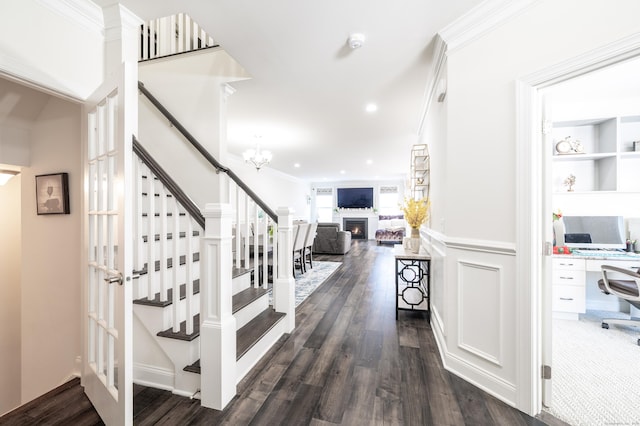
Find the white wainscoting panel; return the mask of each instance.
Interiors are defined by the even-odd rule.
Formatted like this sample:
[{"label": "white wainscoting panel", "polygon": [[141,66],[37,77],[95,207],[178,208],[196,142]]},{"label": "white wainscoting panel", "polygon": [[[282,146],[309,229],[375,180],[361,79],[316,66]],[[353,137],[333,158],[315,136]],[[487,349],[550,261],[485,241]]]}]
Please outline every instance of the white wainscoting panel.
[{"label": "white wainscoting panel", "polygon": [[501,309],[488,309],[489,305],[483,302],[489,300],[496,301],[495,307],[501,307],[503,281],[501,267],[482,263],[458,260],[458,347],[497,365],[502,365],[502,320]]},{"label": "white wainscoting panel", "polygon": [[517,285],[515,269],[516,263],[515,244],[493,241],[484,241],[447,237],[432,230],[424,230],[425,246],[432,256],[431,284],[432,292],[432,327],[443,363],[446,369],[510,405],[515,406],[517,391],[516,373],[517,369],[516,298]]},{"label": "white wainscoting panel", "polygon": [[446,281],[445,271],[446,253],[447,248],[443,241],[428,233],[423,241],[426,245],[427,249],[431,255],[430,285],[431,319],[431,323],[432,329],[442,336],[446,336],[445,325],[446,322],[444,318],[445,312],[445,303],[447,290],[447,286],[443,285]]}]

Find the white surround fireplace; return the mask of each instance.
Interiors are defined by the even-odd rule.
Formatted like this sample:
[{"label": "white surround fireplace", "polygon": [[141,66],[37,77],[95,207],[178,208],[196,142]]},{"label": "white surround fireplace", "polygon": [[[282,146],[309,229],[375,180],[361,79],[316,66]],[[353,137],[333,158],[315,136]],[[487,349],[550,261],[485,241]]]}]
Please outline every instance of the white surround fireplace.
[{"label": "white surround fireplace", "polygon": [[332,221],[340,224],[341,230],[345,230],[344,224],[344,219],[367,219],[366,239],[375,239],[375,234],[378,224],[378,214],[373,211],[373,209],[339,209],[336,213],[334,210]]}]

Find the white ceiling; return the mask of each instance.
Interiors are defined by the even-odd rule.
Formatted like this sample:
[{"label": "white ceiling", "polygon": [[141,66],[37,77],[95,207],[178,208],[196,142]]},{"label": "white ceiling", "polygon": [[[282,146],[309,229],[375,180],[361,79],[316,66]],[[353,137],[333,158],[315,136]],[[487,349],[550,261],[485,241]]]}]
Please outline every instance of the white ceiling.
[{"label": "white ceiling", "polygon": [[[260,2],[245,0],[194,0],[153,2],[146,0],[122,0],[123,4],[143,19],[155,18],[185,11],[252,75],[252,79],[232,84],[238,91],[229,99],[228,122],[229,150],[238,155],[255,144],[255,135],[259,135],[262,148],[273,152],[273,160],[270,166],[285,173],[310,181],[401,179],[407,173],[410,146],[418,141],[417,131],[430,69],[432,39],[436,33],[478,4],[482,0],[406,0],[402,1],[362,0],[313,2],[294,0]],[[346,45],[349,35],[355,32],[363,33],[367,39],[360,49],[352,50]],[[378,104],[378,111],[372,115],[363,109],[371,102]]]}]

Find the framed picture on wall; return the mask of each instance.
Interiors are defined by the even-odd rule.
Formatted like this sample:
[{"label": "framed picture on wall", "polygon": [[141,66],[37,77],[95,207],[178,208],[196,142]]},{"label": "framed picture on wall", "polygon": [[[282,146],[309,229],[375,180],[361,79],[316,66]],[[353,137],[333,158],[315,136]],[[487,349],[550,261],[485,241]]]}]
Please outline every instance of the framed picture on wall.
[{"label": "framed picture on wall", "polygon": [[36,189],[37,215],[58,214],[70,214],[69,200],[68,177],[68,173],[56,173],[54,174],[40,175],[36,176]]}]

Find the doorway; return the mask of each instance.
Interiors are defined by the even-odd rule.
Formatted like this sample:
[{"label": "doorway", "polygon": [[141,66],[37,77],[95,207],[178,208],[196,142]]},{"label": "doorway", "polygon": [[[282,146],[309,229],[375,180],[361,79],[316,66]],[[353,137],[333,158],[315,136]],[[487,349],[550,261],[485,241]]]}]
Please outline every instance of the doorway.
[{"label": "doorway", "polygon": [[527,194],[520,200],[518,208],[520,218],[528,218],[520,221],[521,238],[518,239],[518,252],[523,254],[519,268],[526,281],[530,276],[532,301],[531,313],[533,336],[532,385],[531,390],[532,412],[539,412],[543,407],[543,402],[551,388],[551,381],[539,378],[540,365],[550,364],[553,368],[553,359],[546,357],[551,354],[551,310],[550,303],[552,220],[552,191],[550,183],[551,164],[550,147],[546,146],[544,137],[539,126],[544,116],[542,96],[545,89],[550,89],[563,83],[578,82],[576,78],[594,76],[597,71],[613,70],[615,65],[626,63],[638,54],[635,43],[628,41],[617,45],[603,48],[521,79],[517,84],[519,113],[518,129],[519,151],[518,156],[519,166],[523,166],[524,179],[518,183],[521,194]]}]

